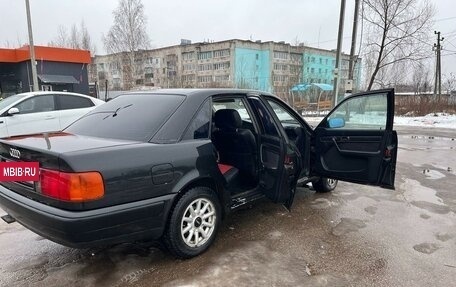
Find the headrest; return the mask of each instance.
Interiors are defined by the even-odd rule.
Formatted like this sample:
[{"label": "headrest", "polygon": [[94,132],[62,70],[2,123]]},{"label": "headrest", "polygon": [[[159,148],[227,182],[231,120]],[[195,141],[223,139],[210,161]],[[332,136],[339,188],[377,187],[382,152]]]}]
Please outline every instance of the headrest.
[{"label": "headrest", "polygon": [[222,109],[217,111],[216,111],[214,119],[216,127],[220,129],[230,129],[234,130],[238,128],[242,127],[242,121],[240,116],[237,110],[231,109]]}]

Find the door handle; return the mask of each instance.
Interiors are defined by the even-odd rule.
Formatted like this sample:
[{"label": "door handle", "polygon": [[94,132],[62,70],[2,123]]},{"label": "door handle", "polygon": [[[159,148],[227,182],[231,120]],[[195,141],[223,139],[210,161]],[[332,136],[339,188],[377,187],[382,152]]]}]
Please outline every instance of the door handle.
[{"label": "door handle", "polygon": [[332,137],[332,141],[335,142],[345,142],[350,140],[350,137],[348,136],[334,136],[336,137]]},{"label": "door handle", "polygon": [[45,116],[46,121],[47,120],[50,119],[54,119],[57,117],[53,116]]}]

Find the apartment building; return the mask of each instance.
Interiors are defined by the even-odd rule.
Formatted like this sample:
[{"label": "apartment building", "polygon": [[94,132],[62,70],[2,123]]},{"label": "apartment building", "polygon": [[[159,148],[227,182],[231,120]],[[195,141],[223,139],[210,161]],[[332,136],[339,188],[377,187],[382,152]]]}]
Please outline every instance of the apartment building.
[{"label": "apartment building", "polygon": [[[132,55],[128,53],[121,53],[94,57],[92,65],[89,69],[91,82],[96,81],[103,87],[107,82],[108,90],[121,90],[140,89],[149,87],[174,88],[223,87],[245,88],[262,90],[272,92],[280,96],[286,97],[293,86],[302,83],[316,83],[333,84],[335,61],[336,55],[335,51],[327,50],[300,45],[296,46],[283,42],[266,42],[235,39],[217,42],[210,42],[192,43],[185,39],[178,45],[149,50],[141,50]],[[348,66],[349,56],[343,54],[341,64],[340,74],[341,93],[348,76]],[[359,89],[359,80],[361,59],[358,58],[355,67],[355,74],[354,87]]]}]

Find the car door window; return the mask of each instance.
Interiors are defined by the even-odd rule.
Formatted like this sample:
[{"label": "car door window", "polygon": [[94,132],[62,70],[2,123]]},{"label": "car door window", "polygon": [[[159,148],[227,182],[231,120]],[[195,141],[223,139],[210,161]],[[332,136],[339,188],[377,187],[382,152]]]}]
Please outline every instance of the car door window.
[{"label": "car door window", "polygon": [[183,140],[198,139],[205,139],[209,138],[209,131],[211,116],[211,103],[209,98],[199,110],[187,129],[183,138]]},{"label": "car door window", "polygon": [[40,96],[37,96],[27,99],[15,106],[19,110],[20,114],[24,114],[41,112],[54,111],[55,109],[54,96],[52,95],[44,95]]},{"label": "car door window", "polygon": [[214,101],[213,106],[214,111],[216,111],[222,109],[232,109],[237,110],[240,116],[243,121],[252,122],[251,118],[248,112],[242,99],[238,98],[233,98],[235,99],[228,99],[218,100]]},{"label": "car door window", "polygon": [[279,132],[274,124],[274,122],[266,108],[260,100],[260,99],[255,97],[251,97],[250,96],[249,101],[254,108],[255,112],[257,113],[258,117],[260,120],[260,124],[265,135],[277,137],[279,136]]},{"label": "car door window", "polygon": [[89,99],[83,97],[70,95],[58,95],[59,106],[60,110],[75,109],[86,108],[94,106],[93,102]]},{"label": "car door window", "polygon": [[300,126],[300,124],[298,120],[292,115],[283,107],[278,103],[270,99],[267,100],[267,101],[273,110],[282,126],[285,128],[288,126],[292,125],[296,126],[296,125]]},{"label": "car door window", "polygon": [[386,128],[387,120],[387,93],[383,93],[381,94],[376,94],[360,97],[354,97],[344,102],[329,115],[326,120],[326,125],[328,128],[341,129],[351,129],[368,130],[372,129],[383,130]]},{"label": "car door window", "polygon": [[251,130],[255,135],[257,132],[254,123],[248,109],[246,108],[246,104],[242,98],[225,98],[218,99],[214,99],[212,103],[212,108],[214,115],[216,111],[223,109],[232,109],[237,111],[242,121],[242,128]]}]

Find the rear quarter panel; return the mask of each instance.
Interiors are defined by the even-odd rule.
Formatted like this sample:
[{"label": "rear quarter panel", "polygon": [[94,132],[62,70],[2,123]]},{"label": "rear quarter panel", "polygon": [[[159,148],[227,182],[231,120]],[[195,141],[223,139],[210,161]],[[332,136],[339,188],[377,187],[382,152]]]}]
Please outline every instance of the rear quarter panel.
[{"label": "rear quarter panel", "polygon": [[[180,192],[193,181],[200,178],[210,178],[220,183],[220,175],[218,171],[212,145],[209,140],[195,140],[172,144],[163,144],[143,143],[135,145],[104,148],[80,152],[61,154],[61,160],[65,162],[75,171],[98,171],[102,174],[105,185],[105,194],[103,198],[92,202],[87,202],[80,205],[80,209],[89,209],[136,201]],[[168,171],[172,172],[172,180],[157,184],[152,180],[153,172],[157,166],[169,167]]]}]

